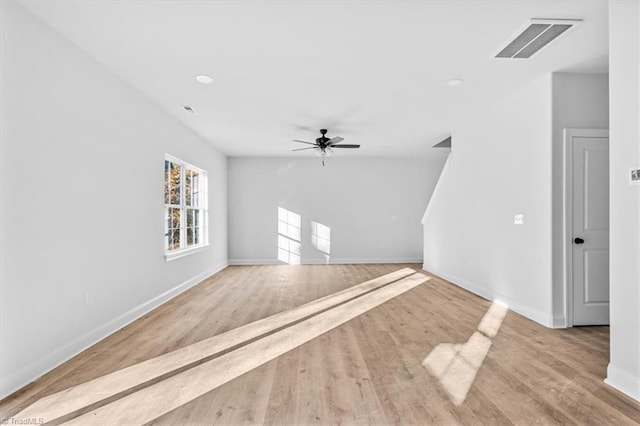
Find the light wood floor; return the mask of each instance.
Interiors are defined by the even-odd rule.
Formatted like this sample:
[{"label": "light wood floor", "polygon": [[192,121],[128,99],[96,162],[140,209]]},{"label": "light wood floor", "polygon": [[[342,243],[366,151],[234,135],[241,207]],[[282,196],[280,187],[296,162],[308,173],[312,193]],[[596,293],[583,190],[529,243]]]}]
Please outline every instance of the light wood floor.
[{"label": "light wood floor", "polygon": [[[608,362],[608,327],[583,327],[564,330],[550,330],[511,312],[506,315],[463,403],[455,405],[440,382],[421,364],[433,349],[444,343],[466,343],[492,304],[437,277],[427,282],[151,422],[155,425],[246,424],[500,424],[640,424],[640,405],[603,383]],[[89,349],[0,403],[0,417],[10,417],[42,397],[324,296],[407,266],[419,269],[419,265],[334,265],[284,266],[230,267]]]}]

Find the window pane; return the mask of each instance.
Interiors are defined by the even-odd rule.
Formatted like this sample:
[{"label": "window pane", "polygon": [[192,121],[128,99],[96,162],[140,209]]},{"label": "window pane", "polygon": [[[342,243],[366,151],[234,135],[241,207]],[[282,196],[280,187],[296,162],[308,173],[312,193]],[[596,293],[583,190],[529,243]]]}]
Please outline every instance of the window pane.
[{"label": "window pane", "polygon": [[170,217],[170,227],[175,229],[179,229],[180,227],[180,220],[181,212],[179,208],[171,208],[169,209]]},{"label": "window pane", "polygon": [[185,202],[187,206],[191,206],[192,204],[192,174],[193,174],[192,170],[191,170],[187,168],[185,171]]},{"label": "window pane", "polygon": [[170,234],[169,249],[171,250],[180,248],[180,230],[178,229],[173,229]]},{"label": "window pane", "polygon": [[200,225],[200,215],[201,211],[198,209],[187,209],[187,217],[186,215],[187,221],[187,227],[191,228],[192,227],[199,227]]},{"label": "window pane", "polygon": [[195,171],[190,169],[186,169],[185,196],[185,201],[187,206],[199,207],[199,197],[200,183],[201,181],[199,173]]},{"label": "window pane", "polygon": [[194,220],[195,210],[191,209],[187,209],[187,227],[190,228],[194,226]]},{"label": "window pane", "polygon": [[187,246],[197,245],[201,243],[200,236],[199,221],[200,215],[200,210],[196,209],[186,209],[187,241]]},{"label": "window pane", "polygon": [[169,204],[170,184],[170,167],[171,163],[169,161],[165,160],[164,182],[164,199],[165,204]]},{"label": "window pane", "polygon": [[201,231],[200,228],[195,227],[193,228],[187,228],[187,244],[188,246],[197,245],[201,243],[200,238]]},{"label": "window pane", "polygon": [[165,250],[168,250],[170,245],[169,243],[170,241],[170,231],[171,227],[170,225],[171,221],[170,220],[169,209],[165,209],[165,221],[164,219],[165,224],[164,228]]},{"label": "window pane", "polygon": [[200,190],[201,176],[198,172],[192,171],[192,184],[191,205],[194,207],[200,207]]},{"label": "window pane", "polygon": [[180,248],[180,208],[166,208],[165,233],[165,245],[166,249],[171,250],[175,249]]},{"label": "window pane", "polygon": [[170,162],[169,179],[169,192],[170,196],[169,201],[170,204],[179,205],[180,203],[180,195],[181,175],[180,177],[181,170],[181,166],[177,164]]}]

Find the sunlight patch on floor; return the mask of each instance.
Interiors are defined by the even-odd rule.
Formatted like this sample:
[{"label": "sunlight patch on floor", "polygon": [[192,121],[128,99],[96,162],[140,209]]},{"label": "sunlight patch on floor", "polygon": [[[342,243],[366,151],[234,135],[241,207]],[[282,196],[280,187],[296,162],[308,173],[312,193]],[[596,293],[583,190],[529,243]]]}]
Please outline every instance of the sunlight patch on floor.
[{"label": "sunlight patch on floor", "polygon": [[436,377],[454,404],[458,406],[463,404],[479,370],[483,363],[492,344],[491,340],[497,333],[509,308],[495,301],[486,313],[475,331],[466,343],[462,344],[442,343],[435,347],[424,360],[422,364],[432,375]]}]

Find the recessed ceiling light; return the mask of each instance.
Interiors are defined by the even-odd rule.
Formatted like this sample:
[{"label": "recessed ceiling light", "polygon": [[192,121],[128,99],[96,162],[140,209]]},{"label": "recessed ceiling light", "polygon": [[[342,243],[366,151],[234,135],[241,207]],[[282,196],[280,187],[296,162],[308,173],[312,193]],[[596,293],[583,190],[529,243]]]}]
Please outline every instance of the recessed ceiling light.
[{"label": "recessed ceiling light", "polygon": [[457,86],[462,84],[463,82],[463,80],[458,78],[454,79],[448,80],[446,84],[450,86]]},{"label": "recessed ceiling light", "polygon": [[196,77],[196,79],[197,81],[203,84],[210,84],[214,82],[213,78],[207,75],[200,75]]}]

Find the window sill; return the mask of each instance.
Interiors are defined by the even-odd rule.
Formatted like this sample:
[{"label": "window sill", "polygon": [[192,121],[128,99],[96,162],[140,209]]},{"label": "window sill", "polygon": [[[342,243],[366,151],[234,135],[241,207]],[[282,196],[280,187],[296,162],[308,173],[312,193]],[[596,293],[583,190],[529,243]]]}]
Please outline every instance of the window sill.
[{"label": "window sill", "polygon": [[197,246],[184,249],[177,250],[165,253],[165,260],[166,262],[170,261],[190,255],[204,250],[209,247],[209,244],[203,244]]}]

